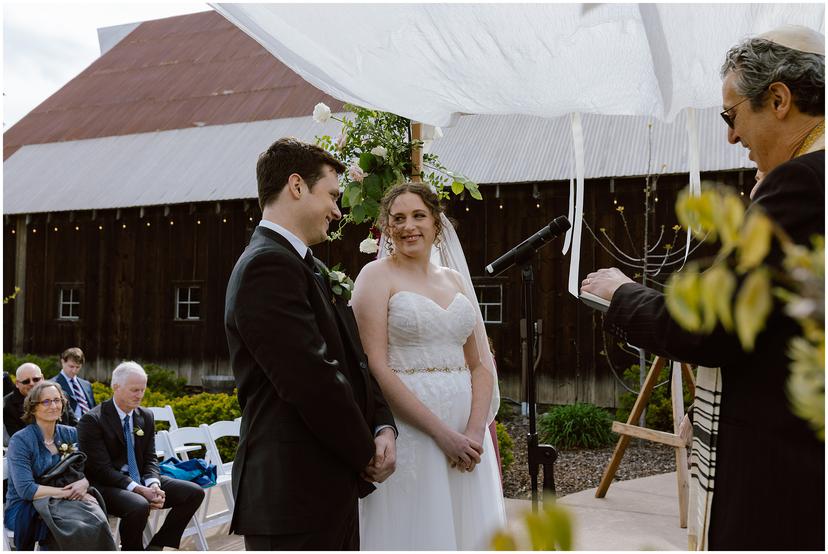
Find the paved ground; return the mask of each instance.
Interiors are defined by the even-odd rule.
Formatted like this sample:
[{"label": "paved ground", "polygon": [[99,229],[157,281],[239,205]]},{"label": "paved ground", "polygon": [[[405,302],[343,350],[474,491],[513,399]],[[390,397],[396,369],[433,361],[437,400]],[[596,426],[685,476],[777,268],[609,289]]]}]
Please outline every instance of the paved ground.
[{"label": "paved ground", "polygon": [[[574,550],[687,550],[687,531],[679,527],[675,472],[645,478],[613,483],[604,499],[594,498],[595,489],[590,489],[558,499],[558,503],[571,511],[575,524]],[[243,550],[243,538],[227,534],[227,524],[209,529],[206,533],[210,550]],[[531,510],[531,502],[527,500],[506,499],[507,517],[511,525],[521,529],[519,521],[522,513]],[[223,500],[220,494],[214,494],[210,506],[211,513],[223,507]],[[186,538],[182,544],[182,550],[195,550],[193,538]]]}]

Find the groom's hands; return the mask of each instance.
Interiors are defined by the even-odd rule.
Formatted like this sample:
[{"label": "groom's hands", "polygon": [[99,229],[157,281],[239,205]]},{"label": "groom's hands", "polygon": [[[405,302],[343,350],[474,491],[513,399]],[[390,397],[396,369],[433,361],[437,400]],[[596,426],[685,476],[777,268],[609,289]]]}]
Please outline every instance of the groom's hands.
[{"label": "groom's hands", "polygon": [[367,481],[380,483],[386,480],[395,470],[396,458],[396,443],[394,431],[390,428],[384,428],[379,432],[375,438],[375,454],[363,472],[362,477]]}]

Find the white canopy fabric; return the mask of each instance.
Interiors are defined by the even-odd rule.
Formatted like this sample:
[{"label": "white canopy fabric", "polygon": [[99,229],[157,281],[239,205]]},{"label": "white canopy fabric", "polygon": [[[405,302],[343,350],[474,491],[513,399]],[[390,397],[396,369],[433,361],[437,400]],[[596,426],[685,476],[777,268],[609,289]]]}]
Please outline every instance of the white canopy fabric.
[{"label": "white canopy fabric", "polygon": [[212,4],[214,8],[315,87],[341,100],[374,109],[390,112],[430,125],[452,126],[462,114],[518,114],[551,118],[570,114],[575,158],[569,214],[573,224],[564,241],[564,252],[572,244],[568,292],[578,295],[585,152],[581,113],[649,116],[670,122],[683,110],[687,111],[691,191],[698,194],[700,165],[696,109],[721,105],[719,70],[727,50],[742,39],[788,24],[803,25],[824,33],[825,4],[361,4]]},{"label": "white canopy fabric", "polygon": [[575,112],[628,115],[647,115],[670,121],[685,107],[703,108],[721,105],[719,69],[728,48],[747,36],[766,31],[785,23],[804,25],[823,32],[825,4],[535,4],[288,4],[212,4],[216,9],[311,84],[338,99],[434,125],[451,125],[459,114],[522,114],[553,118]]}]

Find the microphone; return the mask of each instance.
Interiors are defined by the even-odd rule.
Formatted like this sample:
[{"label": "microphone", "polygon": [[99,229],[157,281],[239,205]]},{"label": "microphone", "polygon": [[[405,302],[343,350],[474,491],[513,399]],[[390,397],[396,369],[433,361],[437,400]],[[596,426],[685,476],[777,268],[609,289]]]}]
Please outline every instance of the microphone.
[{"label": "microphone", "polygon": [[515,265],[522,264],[531,258],[540,247],[550,240],[555,238],[569,229],[572,225],[565,216],[559,216],[547,225],[525,240],[491,263],[485,268],[485,272],[490,276],[495,276],[505,271]]}]

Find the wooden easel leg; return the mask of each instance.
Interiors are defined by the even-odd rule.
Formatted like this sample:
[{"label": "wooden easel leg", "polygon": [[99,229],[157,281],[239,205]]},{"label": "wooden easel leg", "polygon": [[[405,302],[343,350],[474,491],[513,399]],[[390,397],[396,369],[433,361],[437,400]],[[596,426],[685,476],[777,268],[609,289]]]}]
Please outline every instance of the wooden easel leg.
[{"label": "wooden easel leg", "polygon": [[696,393],[695,386],[695,379],[689,365],[682,362],[681,369],[682,375],[686,382],[688,386],[691,398],[695,398]]},{"label": "wooden easel leg", "polygon": [[[632,425],[636,423],[640,417],[647,403],[661,371],[666,361],[662,357],[657,357],[654,361],[628,418],[627,423]],[[608,465],[605,470],[598,488],[595,494],[596,499],[605,497],[607,491],[612,481],[630,440],[629,436],[621,435]]]},{"label": "wooden easel leg", "polygon": [[[680,527],[685,529],[687,525],[689,495],[689,470],[687,456],[687,450],[684,446],[675,449],[678,494]],[[682,376],[684,365],[674,361],[672,370],[671,395],[674,426],[674,434],[679,435],[679,427],[684,417]]]}]

